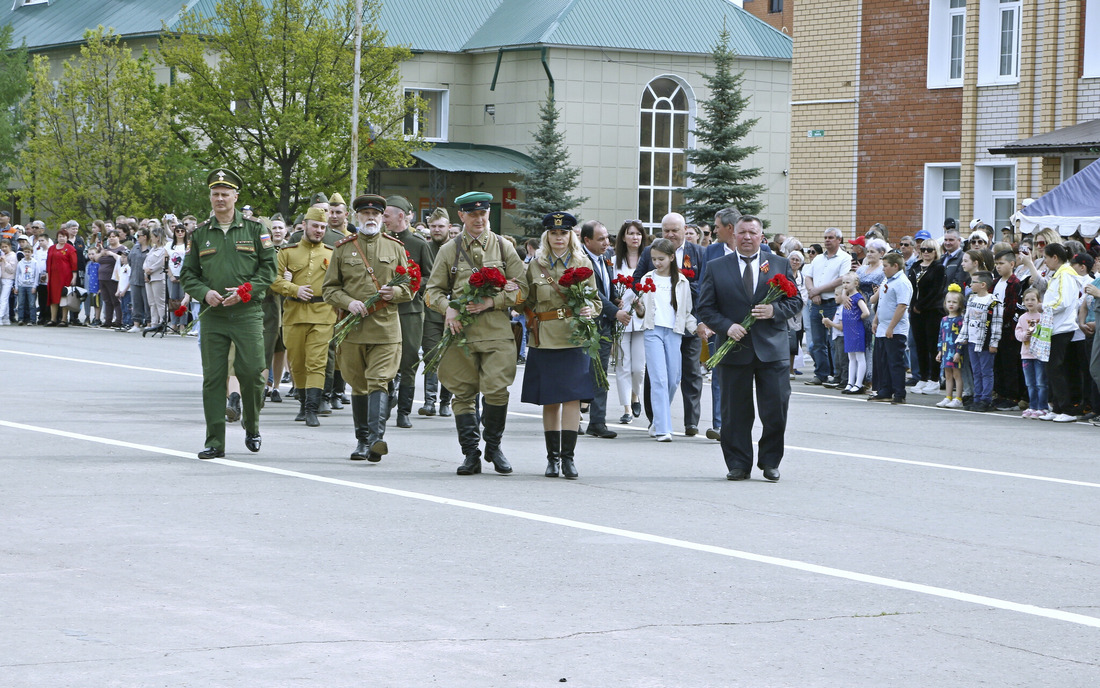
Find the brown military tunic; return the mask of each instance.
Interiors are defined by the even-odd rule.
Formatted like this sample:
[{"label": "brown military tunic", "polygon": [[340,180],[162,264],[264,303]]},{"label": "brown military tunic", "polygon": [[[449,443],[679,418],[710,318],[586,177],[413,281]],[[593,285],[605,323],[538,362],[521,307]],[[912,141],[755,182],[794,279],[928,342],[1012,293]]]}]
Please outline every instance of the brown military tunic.
[{"label": "brown military tunic", "polygon": [[[283,308],[283,339],[288,351],[288,360],[295,384],[304,389],[324,387],[328,358],[328,344],[333,335],[333,325],[336,321],[335,309],[321,297],[323,282],[334,250],[322,243],[314,244],[304,240],[279,251],[277,277],[272,286],[273,291],[285,297]],[[312,289],[313,297],[306,301],[298,300],[299,287],[309,285]],[[291,272],[291,280],[284,278],[287,272]]]}]

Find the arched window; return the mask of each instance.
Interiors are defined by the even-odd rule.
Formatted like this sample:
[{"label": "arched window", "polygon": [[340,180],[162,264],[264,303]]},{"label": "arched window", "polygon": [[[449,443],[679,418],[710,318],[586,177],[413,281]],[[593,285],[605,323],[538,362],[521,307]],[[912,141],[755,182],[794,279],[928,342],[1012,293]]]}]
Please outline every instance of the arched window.
[{"label": "arched window", "polygon": [[649,228],[658,228],[662,217],[683,203],[682,189],[686,186],[687,164],[684,151],[688,146],[689,119],[694,104],[692,95],[685,84],[675,78],[663,76],[652,80],[643,91],[640,108],[639,177],[639,219]]}]

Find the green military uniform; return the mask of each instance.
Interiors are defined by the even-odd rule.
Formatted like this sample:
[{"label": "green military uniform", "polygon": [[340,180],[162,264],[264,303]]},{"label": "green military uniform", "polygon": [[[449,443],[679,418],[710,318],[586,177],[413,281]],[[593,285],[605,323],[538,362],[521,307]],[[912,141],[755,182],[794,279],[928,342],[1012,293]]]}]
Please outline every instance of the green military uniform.
[{"label": "green military uniform", "polygon": [[[263,397],[264,346],[262,301],[275,276],[275,252],[269,232],[257,220],[245,219],[240,211],[234,211],[233,220],[225,228],[213,217],[196,228],[181,270],[181,283],[186,293],[203,304],[200,315],[203,319],[200,341],[203,369],[203,400],[206,423],[206,459],[225,453],[225,401],[230,346],[235,347],[234,372],[240,383],[246,444],[253,452],[259,449],[258,416]],[[252,284],[251,300],[247,303],[213,307],[204,300],[211,289],[225,297],[226,290],[240,286],[247,282]],[[212,171],[207,180],[209,187],[239,189],[240,178],[225,168]]]},{"label": "green military uniform", "polygon": [[[425,373],[424,406],[417,412],[421,415],[431,416],[435,415],[437,394],[439,401],[439,414],[443,416],[451,416],[450,409],[451,392],[444,386],[440,389],[437,373]],[[426,308],[424,314],[423,332],[421,348],[425,356],[438,345],[442,337],[445,318],[442,314],[430,308]],[[446,241],[440,243],[432,241],[426,242],[434,264],[440,248]],[[428,282],[425,278],[425,290]]]},{"label": "green military uniform", "polygon": [[[465,331],[470,354],[455,345],[447,349],[439,368],[439,380],[455,394],[454,409],[459,438],[466,460],[458,472],[463,475],[480,472],[480,433],[475,415],[475,397],[479,392],[484,396],[485,455],[500,473],[512,472],[499,447],[505,424],[510,385],[514,381],[517,361],[508,308],[520,306],[527,296],[528,287],[525,277],[525,267],[512,245],[486,227],[479,237],[473,237],[466,229],[439,249],[432,276],[428,282],[426,300],[427,306],[444,315],[452,297],[460,293],[476,270],[495,266],[510,280],[518,284],[518,290],[499,292],[493,299],[493,308],[478,314]],[[472,192],[455,200],[464,212],[488,211],[492,196],[486,193]]]},{"label": "green military uniform", "polygon": [[[386,388],[397,372],[401,348],[401,327],[397,305],[411,300],[413,296],[409,284],[394,287],[394,298],[390,301],[378,301],[373,312],[368,315],[347,335],[336,353],[344,379],[352,385],[353,416],[360,445],[352,455],[352,459],[365,458],[377,460],[387,451],[384,442],[385,413],[389,411]],[[404,246],[397,240],[380,232],[373,235],[360,233],[350,236],[338,244],[333,253],[323,284],[324,302],[346,312],[353,301],[365,302],[394,278],[399,268],[408,269]],[[384,211],[386,200],[372,194],[357,197],[353,203],[357,211],[364,207]]]},{"label": "green military uniform", "polygon": [[[419,362],[424,325],[423,285],[421,291],[410,301],[399,306],[402,337],[402,350],[398,374],[399,378],[397,396],[397,426],[402,427],[412,427],[409,418],[415,394],[415,380]],[[421,268],[424,285],[430,279],[433,263],[433,255],[425,241],[414,233],[406,224],[405,228],[395,236],[404,246],[409,258],[417,263]],[[400,196],[391,196],[386,199],[387,205],[398,208],[408,215],[412,213],[413,208],[408,200]]]},{"label": "green military uniform", "polygon": [[[307,239],[283,249],[279,254],[277,278],[271,288],[284,297],[283,330],[288,352],[288,361],[295,384],[304,392],[299,395],[303,418],[310,427],[318,424],[316,417],[321,391],[324,387],[330,340],[333,336],[333,325],[336,321],[336,312],[322,299],[323,283],[333,250],[321,243],[313,244]],[[305,301],[298,299],[299,288],[307,285],[311,287],[313,296]],[[318,209],[310,209],[310,213],[322,214]],[[289,280],[284,276],[288,271],[291,275]]]}]

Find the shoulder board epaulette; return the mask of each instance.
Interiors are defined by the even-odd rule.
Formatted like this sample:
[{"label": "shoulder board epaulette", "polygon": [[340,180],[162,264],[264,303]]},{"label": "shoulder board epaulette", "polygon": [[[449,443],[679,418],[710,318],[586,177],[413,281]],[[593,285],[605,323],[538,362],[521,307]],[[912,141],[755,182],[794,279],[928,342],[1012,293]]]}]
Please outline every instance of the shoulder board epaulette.
[{"label": "shoulder board epaulette", "polygon": [[200,229],[209,227],[212,223],[212,219],[208,218],[207,220],[201,223],[196,226],[196,229]]},{"label": "shoulder board epaulette", "polygon": [[344,244],[354,241],[357,235],[353,234],[346,237],[337,243],[336,243],[335,247],[338,247]]},{"label": "shoulder board epaulette", "polygon": [[404,246],[404,244],[402,241],[391,235],[383,232],[382,235],[383,236],[388,239]]},{"label": "shoulder board epaulette", "polygon": [[300,243],[300,240],[299,242],[295,242],[287,245],[281,248],[283,248],[288,249],[297,247]]}]

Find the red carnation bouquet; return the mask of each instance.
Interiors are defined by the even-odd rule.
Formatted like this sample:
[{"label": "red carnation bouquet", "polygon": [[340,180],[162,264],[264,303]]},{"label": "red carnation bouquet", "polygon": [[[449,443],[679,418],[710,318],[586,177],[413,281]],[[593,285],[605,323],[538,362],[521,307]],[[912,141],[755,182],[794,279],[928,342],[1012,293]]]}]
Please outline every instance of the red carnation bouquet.
[{"label": "red carnation bouquet", "polygon": [[[241,303],[246,303],[250,302],[252,298],[251,294],[253,288],[251,282],[246,282],[236,287],[227,288],[226,293],[224,298],[228,298],[235,294],[239,297]],[[200,312],[199,316],[183,327],[183,334],[188,334],[195,325],[210,309],[209,306]],[[187,306],[182,305],[173,312],[175,316],[182,317],[188,310]]]},{"label": "red carnation bouquet", "polygon": [[448,348],[453,344],[460,346],[465,353],[470,354],[465,329],[473,323],[478,314],[470,314],[467,309],[468,304],[481,301],[486,298],[493,298],[504,289],[508,282],[507,277],[496,267],[484,267],[476,270],[471,274],[467,283],[458,295],[450,301],[449,306],[455,309],[458,313],[457,319],[462,327],[456,335],[445,327],[440,342],[430,351],[424,354],[423,360],[425,373],[435,373],[438,369],[442,359]]},{"label": "red carnation bouquet", "polygon": [[607,389],[609,385],[606,373],[600,360],[601,336],[595,319],[580,316],[581,309],[591,306],[593,302],[599,303],[599,297],[596,289],[588,284],[588,280],[593,276],[593,271],[586,267],[568,268],[558,280],[559,285],[564,288],[563,298],[568,309],[572,311],[571,323],[572,329],[569,342],[582,347],[592,360],[597,384],[600,389]]},{"label": "red carnation bouquet", "polygon": [[[618,275],[612,281],[612,300],[622,308],[629,309],[629,302],[623,300],[628,292],[633,292],[634,278],[630,275]],[[626,326],[616,320],[614,329],[612,334],[611,363],[617,366],[620,356],[620,345],[622,336]]]},{"label": "red carnation bouquet", "polygon": [[[394,270],[394,275],[384,286],[396,287],[408,284],[414,295],[418,289],[421,279],[419,266],[414,262],[410,262],[409,267],[398,265]],[[350,313],[335,324],[333,337],[331,341],[337,346],[341,344],[349,333],[357,327],[364,317],[354,313]],[[381,292],[377,292],[364,301],[364,305],[368,310],[381,300]]]},{"label": "red carnation bouquet", "polygon": [[[782,274],[777,274],[767,282],[769,290],[765,297],[756,305],[763,305],[772,303],[781,297],[794,297],[798,292],[797,286]],[[705,364],[708,369],[713,369],[729,351],[738,350],[742,344],[728,337]],[[750,314],[740,323],[747,332],[758,319]]]}]

